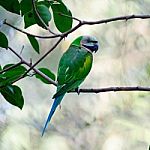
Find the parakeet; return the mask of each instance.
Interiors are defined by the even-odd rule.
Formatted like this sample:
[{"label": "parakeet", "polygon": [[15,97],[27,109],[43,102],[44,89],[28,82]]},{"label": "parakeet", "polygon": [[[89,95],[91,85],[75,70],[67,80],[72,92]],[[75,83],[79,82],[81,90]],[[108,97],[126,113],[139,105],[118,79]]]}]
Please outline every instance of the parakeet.
[{"label": "parakeet", "polygon": [[96,38],[91,36],[80,36],[74,40],[68,49],[63,55],[60,60],[58,69],[57,78],[57,90],[53,97],[55,99],[52,105],[51,109],[44,127],[42,133],[42,137],[44,134],[45,130],[53,115],[56,109],[61,102],[64,96],[68,91],[78,88],[79,86],[84,80],[89,73],[91,69],[93,60],[93,56],[92,52],[97,52],[99,46],[98,42]]}]

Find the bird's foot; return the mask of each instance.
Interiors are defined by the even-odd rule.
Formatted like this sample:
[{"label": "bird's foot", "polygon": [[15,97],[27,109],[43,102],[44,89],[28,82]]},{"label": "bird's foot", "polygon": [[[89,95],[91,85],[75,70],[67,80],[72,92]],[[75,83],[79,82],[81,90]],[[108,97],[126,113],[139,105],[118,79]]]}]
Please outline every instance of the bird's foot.
[{"label": "bird's foot", "polygon": [[75,90],[75,92],[77,92],[78,96],[80,94],[80,90],[78,86]]}]

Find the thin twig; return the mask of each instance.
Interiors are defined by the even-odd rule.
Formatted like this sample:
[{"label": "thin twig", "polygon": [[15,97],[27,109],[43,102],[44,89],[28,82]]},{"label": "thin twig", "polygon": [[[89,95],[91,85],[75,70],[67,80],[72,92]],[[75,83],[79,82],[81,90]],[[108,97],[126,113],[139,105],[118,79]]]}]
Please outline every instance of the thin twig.
[{"label": "thin twig", "polygon": [[137,18],[140,19],[150,19],[150,15],[128,15],[126,16],[112,17],[113,18],[104,19],[96,21],[82,21],[82,25],[93,25],[107,23],[116,21],[127,20],[125,21]]},{"label": "thin twig", "polygon": [[79,22],[81,22],[83,21],[75,17],[71,16],[61,13],[58,12],[59,15],[64,16],[68,18],[70,18]]},{"label": "thin twig", "polygon": [[23,30],[16,27],[12,25],[5,21],[4,24],[22,33],[27,35],[35,37],[44,39],[48,39],[60,37],[60,35],[53,35],[47,36],[43,36],[32,34]]},{"label": "thin twig", "polygon": [[22,62],[23,60],[23,58],[14,50],[10,47],[7,48],[11,50],[9,51],[12,51]]}]

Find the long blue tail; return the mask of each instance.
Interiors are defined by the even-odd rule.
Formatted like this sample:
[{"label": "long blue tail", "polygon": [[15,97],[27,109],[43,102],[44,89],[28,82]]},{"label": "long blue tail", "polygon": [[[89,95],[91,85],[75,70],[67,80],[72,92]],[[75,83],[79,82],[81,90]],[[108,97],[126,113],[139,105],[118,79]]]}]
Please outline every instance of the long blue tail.
[{"label": "long blue tail", "polygon": [[42,132],[42,136],[43,136],[47,126],[49,122],[50,122],[53,115],[58,105],[59,105],[63,98],[65,94],[64,94],[62,95],[61,95],[57,97],[56,97],[54,101],[51,109],[47,119],[44,127]]}]

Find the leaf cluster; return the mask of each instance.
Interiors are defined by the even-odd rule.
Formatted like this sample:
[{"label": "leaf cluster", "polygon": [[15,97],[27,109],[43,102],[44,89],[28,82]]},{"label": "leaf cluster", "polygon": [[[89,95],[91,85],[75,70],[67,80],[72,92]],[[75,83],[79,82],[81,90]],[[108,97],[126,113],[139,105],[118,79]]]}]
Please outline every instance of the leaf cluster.
[{"label": "leaf cluster", "polygon": [[[23,18],[24,24],[24,29],[34,25],[37,25],[42,28],[46,30],[49,30],[49,24],[53,18],[53,21],[55,25],[59,32],[64,33],[68,31],[72,28],[73,19],[72,18],[72,14],[71,12],[63,2],[62,0],[35,0],[20,0],[22,1],[16,0],[6,0],[4,1],[0,0],[0,6],[1,6],[8,11],[17,15]],[[16,106],[22,109],[22,108],[24,104],[24,99],[22,93],[21,88],[13,84],[18,80],[23,77],[29,77],[30,75],[31,74],[26,74],[27,70],[23,61],[21,60],[22,61],[17,64],[6,64],[4,67],[0,66],[0,92],[3,97],[11,104]],[[38,41],[34,36],[30,35],[26,35],[33,48],[38,54],[40,53],[40,49]],[[8,49],[9,47],[9,42],[6,35],[2,32],[0,30],[0,47]],[[55,76],[49,69],[45,68],[38,68],[39,71],[44,74],[51,79],[55,81]],[[32,76],[34,76],[41,81],[46,84],[50,84],[50,83],[37,73],[33,73]]]},{"label": "leaf cluster", "polygon": [[[24,27],[25,29],[36,24],[42,28],[48,31],[50,22],[53,18],[56,28],[62,33],[66,32],[72,28],[73,21],[71,12],[63,2],[62,0],[50,0],[52,1],[46,0],[41,0],[43,1],[37,0],[21,0],[21,2],[20,2],[17,0],[6,0],[4,1],[0,0],[0,6],[1,6],[8,11],[12,13],[14,13],[24,18]],[[40,53],[39,46],[38,42],[34,36],[29,36],[28,34],[27,38],[28,36],[29,41],[34,49],[37,53]],[[0,43],[0,47],[5,48],[9,47],[8,46],[8,42],[7,37],[3,34],[5,33],[0,32],[0,39],[1,39]],[[35,7],[34,9],[34,5],[35,3]]]},{"label": "leaf cluster", "polygon": [[[24,104],[24,99],[22,93],[21,88],[15,85],[12,84],[19,79],[27,70],[21,63],[17,63],[19,64],[8,64],[3,67],[0,66],[0,92],[5,99],[10,103],[22,109],[22,108]],[[39,68],[38,70],[40,71],[47,76],[53,80],[55,80],[55,76],[49,69],[45,68]],[[41,76],[37,74],[33,74],[36,78],[40,80],[44,83],[47,84],[51,84]],[[30,75],[25,75],[28,76]]]}]

